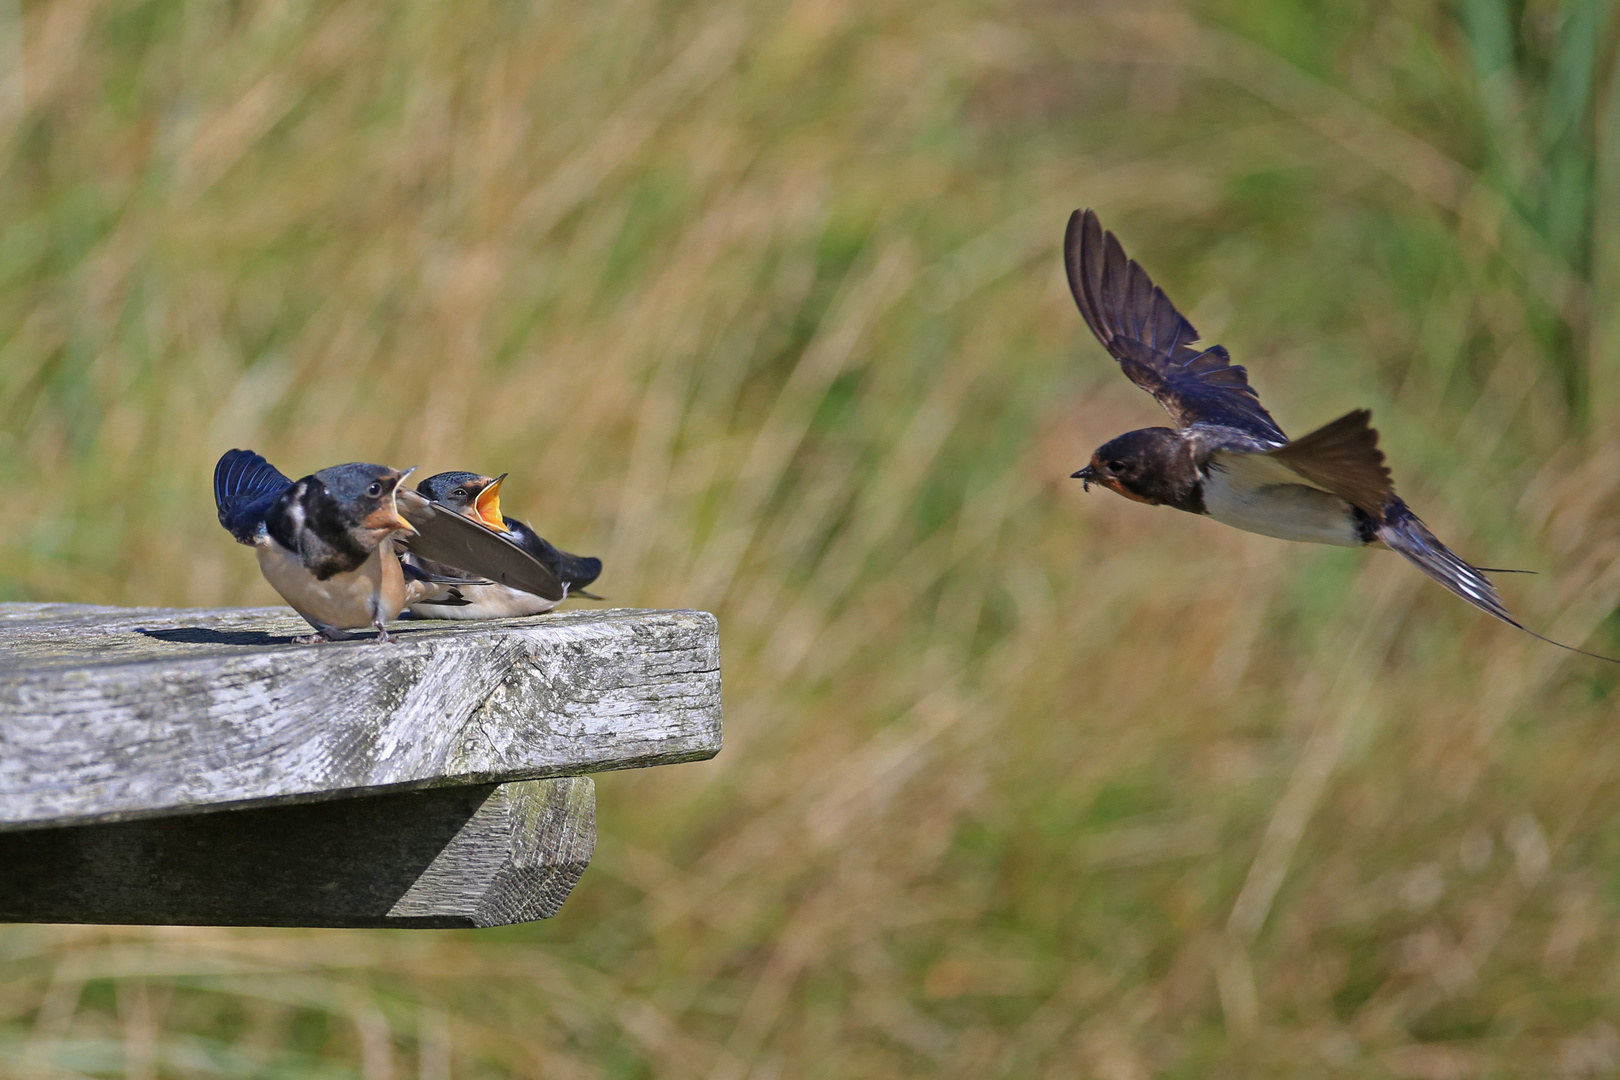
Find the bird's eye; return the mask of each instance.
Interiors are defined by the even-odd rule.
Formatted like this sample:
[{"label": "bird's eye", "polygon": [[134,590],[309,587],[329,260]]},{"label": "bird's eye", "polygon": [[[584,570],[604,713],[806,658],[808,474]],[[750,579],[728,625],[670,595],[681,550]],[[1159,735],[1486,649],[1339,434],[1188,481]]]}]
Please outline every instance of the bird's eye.
[{"label": "bird's eye", "polygon": [[466,498],[468,494],[464,488],[457,488],[451,493],[453,498]]},{"label": "bird's eye", "polygon": [[1117,460],[1111,460],[1105,463],[1105,467],[1109,472],[1118,474],[1124,472],[1126,467],[1124,462]]},{"label": "bird's eye", "polygon": [[367,490],[368,497],[376,497],[380,495],[382,488],[381,484],[378,482],[373,482]]}]

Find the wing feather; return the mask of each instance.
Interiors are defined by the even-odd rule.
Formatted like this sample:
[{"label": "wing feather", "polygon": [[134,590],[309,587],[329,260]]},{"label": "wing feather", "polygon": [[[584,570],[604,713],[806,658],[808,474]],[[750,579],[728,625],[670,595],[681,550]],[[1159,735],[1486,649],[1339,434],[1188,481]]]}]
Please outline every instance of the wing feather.
[{"label": "wing feather", "polygon": [[1340,496],[1372,517],[1375,522],[1382,521],[1387,507],[1395,497],[1391,474],[1385,463],[1385,456],[1378,447],[1378,432],[1370,426],[1371,412],[1361,408],[1281,447],[1267,451],[1267,455],[1284,464],[1305,479]]},{"label": "wing feather", "polygon": [[1138,264],[1128,258],[1115,235],[1103,230],[1095,212],[1086,210],[1073,213],[1065,235],[1065,268],[1073,297],[1090,330],[1117,360],[1129,379],[1153,395],[1181,428],[1200,423],[1232,427],[1272,444],[1287,440],[1249,385],[1244,367],[1232,365],[1224,347],[1197,349],[1198,333]]},{"label": "wing feather", "polygon": [[484,524],[447,509],[441,509],[416,491],[399,491],[395,499],[401,513],[418,532],[395,541],[418,557],[551,600],[562,600],[566,592],[556,573],[549,567]]},{"label": "wing feather", "polygon": [[293,482],[261,456],[249,450],[233,449],[224,454],[216,465],[214,487],[218,517],[221,525],[229,531],[238,542],[251,545],[263,524],[265,512]]}]

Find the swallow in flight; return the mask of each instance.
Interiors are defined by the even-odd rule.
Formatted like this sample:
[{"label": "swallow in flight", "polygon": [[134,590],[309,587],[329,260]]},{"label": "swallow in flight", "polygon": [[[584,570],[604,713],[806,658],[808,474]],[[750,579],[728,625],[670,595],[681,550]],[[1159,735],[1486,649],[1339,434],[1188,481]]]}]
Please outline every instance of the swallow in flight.
[{"label": "swallow in flight", "polygon": [[1367,409],[1357,410],[1291,442],[1260,403],[1243,367],[1233,365],[1222,345],[1200,346],[1198,333],[1089,209],[1071,215],[1063,245],[1068,282],[1084,320],[1131,381],[1154,396],[1177,425],[1133,430],[1104,443],[1073,477],[1136,501],[1204,515],[1239,529],[1281,539],[1349,547],[1381,546],[1396,551],[1449,591],[1500,620],[1555,645],[1593,656],[1530,631],[1513,617],[1484,573],[1449,550],[1396,494]]},{"label": "swallow in flight", "polygon": [[[455,589],[499,582],[563,595],[552,571],[486,526],[434,508],[426,498],[398,487],[411,471],[355,462],[324,469],[294,482],[256,453],[233,449],[222,456],[215,469],[215,496],[220,523],[238,542],[254,548],[266,580],[317,632],[294,640],[306,644],[343,639],[360,630],[376,629],[378,643],[390,640],[384,625],[411,603],[434,597],[452,596]],[[435,574],[401,564],[403,547],[448,568],[459,576]]]},{"label": "swallow in flight", "polygon": [[[530,615],[553,610],[568,593],[593,599],[601,599],[583,589],[601,574],[602,564],[598,558],[577,556],[557,549],[522,521],[504,516],[500,510],[499,489],[507,474],[492,478],[467,471],[438,473],[418,483],[416,491],[431,502],[487,526],[549,568],[561,584],[563,596],[550,597],[496,583],[461,586],[450,597],[430,597],[410,605],[412,614],[427,618],[482,619]],[[421,569],[437,573],[446,569],[432,562],[421,562]]]}]

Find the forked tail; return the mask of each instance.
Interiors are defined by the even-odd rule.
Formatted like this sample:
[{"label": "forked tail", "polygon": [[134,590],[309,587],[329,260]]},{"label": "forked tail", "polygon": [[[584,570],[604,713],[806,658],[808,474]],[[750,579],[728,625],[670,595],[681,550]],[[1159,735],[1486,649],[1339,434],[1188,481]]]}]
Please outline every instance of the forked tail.
[{"label": "forked tail", "polygon": [[1478,608],[1540,640],[1578,654],[1614,663],[1620,663],[1620,659],[1597,654],[1556,641],[1526,627],[1509,612],[1493,585],[1480,569],[1463,560],[1443,544],[1399,498],[1392,496],[1384,508],[1382,523],[1375,530],[1378,539],[1417,566],[1426,574],[1456,595]]}]

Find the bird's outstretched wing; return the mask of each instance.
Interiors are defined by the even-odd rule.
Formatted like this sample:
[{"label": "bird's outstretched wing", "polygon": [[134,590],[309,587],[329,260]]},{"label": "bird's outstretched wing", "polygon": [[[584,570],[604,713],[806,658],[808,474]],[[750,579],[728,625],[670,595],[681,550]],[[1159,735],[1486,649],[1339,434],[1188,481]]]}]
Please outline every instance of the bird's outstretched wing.
[{"label": "bird's outstretched wing", "polygon": [[562,600],[566,592],[556,573],[532,555],[506,540],[502,535],[484,524],[437,505],[415,491],[403,490],[396,494],[396,503],[401,513],[417,532],[397,539],[395,543],[421,558],[458,569],[472,575],[552,600]]},{"label": "bird's outstretched wing", "polygon": [[252,545],[263,526],[266,511],[293,482],[261,456],[249,450],[233,449],[226,452],[217,463],[214,478],[214,491],[219,521],[239,543]]},{"label": "bird's outstretched wing", "polygon": [[1235,428],[1270,444],[1287,440],[1249,385],[1244,367],[1232,365],[1224,347],[1194,348],[1198,333],[1135,261],[1127,258],[1116,236],[1103,230],[1094,211],[1084,209],[1071,215],[1065,237],[1065,265],[1070,289],[1088,326],[1133,382],[1153,395],[1181,428],[1202,423]]}]

